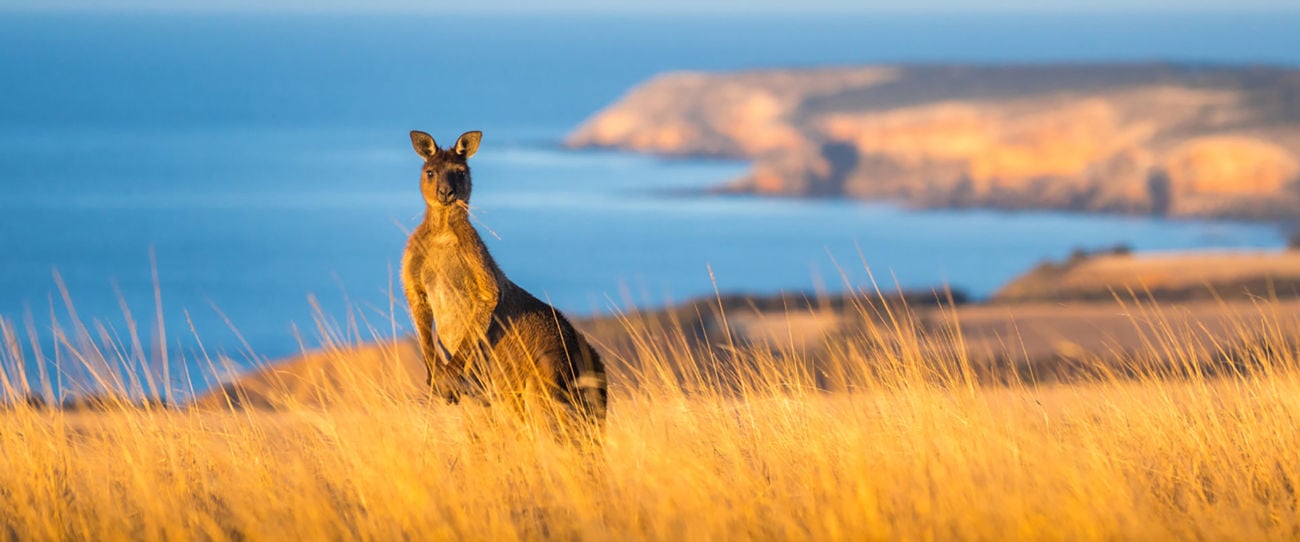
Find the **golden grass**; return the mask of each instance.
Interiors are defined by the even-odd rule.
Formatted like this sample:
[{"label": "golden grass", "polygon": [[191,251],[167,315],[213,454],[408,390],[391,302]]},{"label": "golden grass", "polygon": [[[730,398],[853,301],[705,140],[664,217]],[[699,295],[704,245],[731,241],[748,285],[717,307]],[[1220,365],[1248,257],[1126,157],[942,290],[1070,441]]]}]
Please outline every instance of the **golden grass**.
[{"label": "golden grass", "polygon": [[[1300,376],[1284,322],[1270,322],[1264,309],[1261,322],[1242,322],[1241,333],[1255,341],[1212,374],[1190,357],[1159,366],[1133,359],[1128,371],[1097,370],[1071,384],[986,384],[962,359],[959,334],[920,332],[898,319],[890,331],[842,339],[825,360],[728,344],[695,354],[672,331],[654,327],[629,329],[634,349],[610,360],[616,382],[604,447],[557,440],[535,426],[485,411],[437,405],[367,384],[374,375],[349,372],[353,389],[371,390],[328,408],[290,405],[277,410],[138,407],[72,412],[15,405],[0,414],[0,537],[25,540],[333,540],[515,540],[519,539],[666,540],[1295,539],[1300,536],[1300,430]],[[1166,351],[1195,331],[1165,329],[1149,348]],[[9,373],[9,393],[20,391]]]}]

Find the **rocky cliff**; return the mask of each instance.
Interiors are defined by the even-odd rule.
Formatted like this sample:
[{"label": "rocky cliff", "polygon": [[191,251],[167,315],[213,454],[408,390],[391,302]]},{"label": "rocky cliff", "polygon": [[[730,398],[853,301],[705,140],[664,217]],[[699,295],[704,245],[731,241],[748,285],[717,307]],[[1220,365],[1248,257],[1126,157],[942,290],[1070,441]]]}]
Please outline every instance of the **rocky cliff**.
[{"label": "rocky cliff", "polygon": [[1275,218],[1300,216],[1300,70],[1264,67],[1152,65],[1127,65],[874,67],[715,73],[672,73],[652,78],[582,124],[566,141],[572,148],[612,148],[675,156],[743,157],[754,160],[752,171],[726,189],[761,194],[891,199],[922,207],[1044,208],[1207,217]]}]

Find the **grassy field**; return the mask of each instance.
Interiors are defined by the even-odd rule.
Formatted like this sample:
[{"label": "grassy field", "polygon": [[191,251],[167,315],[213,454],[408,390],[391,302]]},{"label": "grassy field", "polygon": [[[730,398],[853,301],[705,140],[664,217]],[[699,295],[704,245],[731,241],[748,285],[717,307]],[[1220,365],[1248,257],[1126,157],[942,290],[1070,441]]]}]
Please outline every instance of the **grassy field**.
[{"label": "grassy field", "polygon": [[[1038,385],[1022,366],[974,367],[964,358],[960,333],[916,329],[897,317],[891,328],[839,339],[816,359],[794,352],[731,344],[725,337],[707,351],[689,348],[670,327],[628,325],[630,351],[609,355],[615,386],[604,446],[554,437],[534,424],[493,411],[436,405],[385,383],[406,378],[395,359],[331,378],[348,393],[334,402],[284,400],[273,409],[112,405],[94,411],[49,409],[17,403],[0,413],[0,537],[12,539],[416,540],[722,540],[1295,539],[1300,536],[1300,430],[1300,366],[1291,340],[1296,324],[1271,318],[1266,304],[1257,317],[1240,320],[1238,345],[1220,347],[1216,359],[1179,345],[1206,342],[1193,327],[1145,326],[1149,351],[1117,361],[1081,362],[1072,380]],[[16,334],[10,330],[5,386],[10,397],[22,394]],[[346,344],[338,344],[329,362],[347,365]],[[321,387],[293,392],[303,396],[337,393]],[[1126,311],[1158,315],[1158,307],[1129,306]]]}]

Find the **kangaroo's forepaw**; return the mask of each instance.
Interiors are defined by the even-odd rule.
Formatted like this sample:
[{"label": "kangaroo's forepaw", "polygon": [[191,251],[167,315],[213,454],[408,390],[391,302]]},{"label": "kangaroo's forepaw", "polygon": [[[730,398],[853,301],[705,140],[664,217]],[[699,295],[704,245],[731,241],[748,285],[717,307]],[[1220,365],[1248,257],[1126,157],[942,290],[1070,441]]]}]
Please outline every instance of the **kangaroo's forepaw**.
[{"label": "kangaroo's forepaw", "polygon": [[463,398],[477,399],[482,400],[481,390],[476,382],[471,378],[465,375],[445,375],[442,377],[434,380],[432,387],[434,395],[441,398],[448,404],[455,405],[460,403]]}]

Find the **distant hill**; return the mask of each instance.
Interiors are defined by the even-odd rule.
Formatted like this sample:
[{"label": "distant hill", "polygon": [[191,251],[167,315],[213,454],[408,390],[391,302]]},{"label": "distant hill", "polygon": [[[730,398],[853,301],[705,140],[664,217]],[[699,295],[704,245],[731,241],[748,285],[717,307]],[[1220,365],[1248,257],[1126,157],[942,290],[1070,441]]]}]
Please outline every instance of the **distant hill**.
[{"label": "distant hill", "polygon": [[1154,64],[1119,65],[889,66],[712,73],[679,72],[656,76],[583,123],[565,142],[573,148],[612,148],[674,156],[742,157],[755,160],[751,173],[726,187],[730,191],[776,195],[894,199],[913,206],[1023,208],[1152,214],[1161,216],[1268,219],[1300,216],[1300,69]]},{"label": "distant hill", "polygon": [[[1261,304],[1244,296],[1233,284],[1261,285],[1258,278],[1275,275],[1300,285],[1300,252],[1288,253],[1196,253],[1141,256],[1110,254],[1075,258],[1073,262],[1041,267],[1008,286],[993,303],[965,304],[959,293],[952,296],[925,291],[889,297],[888,310],[880,298],[853,296],[820,297],[797,294],[703,298],[658,310],[578,320],[608,362],[616,398],[645,375],[640,364],[645,359],[665,359],[682,372],[715,370],[732,362],[731,349],[766,350],[793,363],[815,363],[829,353],[888,347],[894,341],[922,341],[914,346],[941,357],[961,354],[992,378],[1013,366],[1024,376],[1045,382],[1098,367],[1093,362],[1115,361],[1139,352],[1175,363],[1194,351],[1208,361],[1223,360],[1272,331],[1300,345],[1300,297],[1294,292]],[[416,401],[428,399],[424,386],[425,372],[412,339],[361,344],[340,344],[267,365],[194,398],[193,407],[269,409],[346,406],[382,397]],[[1123,287],[1138,278],[1150,287],[1159,303],[1153,306],[1139,286],[1137,297],[1127,295]],[[1178,339],[1180,350],[1150,351],[1152,338]],[[1220,300],[1203,293],[1207,284],[1226,295]],[[1123,307],[1112,299],[1111,288],[1119,289]]]},{"label": "distant hill", "polygon": [[[771,295],[734,294],[688,300],[679,305],[612,316],[576,317],[575,322],[609,357],[608,364],[636,356],[646,335],[681,346],[708,349],[710,345],[765,342],[821,344],[825,337],[842,331],[845,314],[858,313],[860,305],[881,303],[877,296],[849,295],[819,295],[808,292],[787,292]],[[375,397],[392,396],[426,400],[425,368],[412,338],[380,340],[364,344],[333,344],[252,370],[193,399],[192,405],[204,408],[228,408],[279,409],[294,406],[325,407],[336,403],[349,404]],[[941,304],[965,304],[967,296],[962,291],[941,292],[919,290],[887,294],[891,304],[928,308]],[[381,394],[373,393],[376,388],[386,391]],[[615,385],[622,384],[615,374]]]},{"label": "distant hill", "polygon": [[1130,291],[1142,298],[1151,297],[1167,302],[1219,298],[1279,297],[1289,299],[1300,298],[1300,251],[1223,251],[1146,253],[1138,255],[1124,253],[1078,254],[1064,262],[1046,262],[1009,282],[992,296],[994,303],[1060,301],[1109,300],[1115,297],[1128,298]]}]

